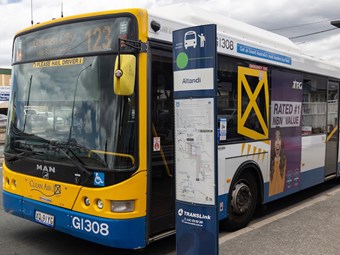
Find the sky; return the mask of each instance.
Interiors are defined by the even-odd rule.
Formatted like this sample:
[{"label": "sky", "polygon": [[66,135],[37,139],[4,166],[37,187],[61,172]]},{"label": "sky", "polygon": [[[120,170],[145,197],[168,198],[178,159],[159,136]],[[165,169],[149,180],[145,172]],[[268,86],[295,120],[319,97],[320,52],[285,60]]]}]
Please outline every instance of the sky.
[{"label": "sky", "polygon": [[[340,63],[340,29],[336,29],[330,23],[331,20],[340,20],[340,5],[338,0],[293,0],[201,0],[93,0],[0,0],[0,68],[10,68],[11,64],[11,59],[12,43],[16,32],[25,28],[31,26],[32,15],[31,6],[33,11],[33,22],[35,23],[50,20],[61,16],[61,9],[63,9],[64,17],[72,15],[97,11],[103,11],[111,9],[118,9],[136,7],[140,7],[150,9],[183,2],[191,3],[204,9],[221,14],[234,19],[280,34],[289,38],[301,48],[304,53],[333,62]],[[327,30],[332,30],[326,32],[318,33]]]}]

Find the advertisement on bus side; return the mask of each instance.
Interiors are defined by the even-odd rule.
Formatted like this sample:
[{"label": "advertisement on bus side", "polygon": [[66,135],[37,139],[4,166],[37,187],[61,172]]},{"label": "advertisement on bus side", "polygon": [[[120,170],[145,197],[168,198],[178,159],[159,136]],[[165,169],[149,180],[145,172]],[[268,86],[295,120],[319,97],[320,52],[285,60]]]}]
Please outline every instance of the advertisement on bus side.
[{"label": "advertisement on bus side", "polygon": [[300,183],[301,161],[301,126],[302,94],[302,83],[303,79],[302,75],[292,72],[277,70],[273,70],[272,74],[271,111],[271,127],[270,131],[271,147],[269,190],[269,196],[273,196],[283,192],[288,193],[295,191],[299,188]]}]

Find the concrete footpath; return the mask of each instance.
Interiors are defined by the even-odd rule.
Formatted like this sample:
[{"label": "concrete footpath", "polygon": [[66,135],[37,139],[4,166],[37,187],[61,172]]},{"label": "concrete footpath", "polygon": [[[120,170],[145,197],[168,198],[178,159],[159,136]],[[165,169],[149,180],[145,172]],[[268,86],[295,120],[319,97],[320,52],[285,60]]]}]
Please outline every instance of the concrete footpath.
[{"label": "concrete footpath", "polygon": [[259,222],[243,230],[244,234],[238,236],[229,240],[220,239],[220,254],[226,254],[230,255],[235,254],[308,254],[340,254],[340,194],[338,186],[331,190],[302,203],[301,205],[295,206],[291,211],[285,210],[272,218]]},{"label": "concrete footpath", "polygon": [[[221,231],[219,241],[219,255],[262,254],[271,254],[275,255],[279,254],[292,255],[305,254],[326,255],[336,255],[340,254],[340,185],[335,186],[319,195],[314,196],[290,207],[284,209],[273,216],[263,217],[253,222],[247,227],[241,230],[231,233],[226,234]],[[177,254],[172,252],[167,255]]]}]

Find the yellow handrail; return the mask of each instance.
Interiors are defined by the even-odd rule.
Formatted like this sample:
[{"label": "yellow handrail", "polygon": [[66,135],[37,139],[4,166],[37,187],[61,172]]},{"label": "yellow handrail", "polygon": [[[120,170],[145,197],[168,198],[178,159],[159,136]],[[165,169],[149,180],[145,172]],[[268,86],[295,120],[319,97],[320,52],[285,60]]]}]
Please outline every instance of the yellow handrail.
[{"label": "yellow handrail", "polygon": [[338,125],[336,125],[336,127],[331,131],[327,137],[326,142],[328,142],[338,129]]},{"label": "yellow handrail", "polygon": [[90,150],[89,153],[90,155],[93,151],[93,153],[106,154],[115,156],[122,157],[130,158],[132,162],[133,165],[135,162],[135,160],[133,156],[129,154],[125,154],[121,153],[110,152],[98,150]]}]

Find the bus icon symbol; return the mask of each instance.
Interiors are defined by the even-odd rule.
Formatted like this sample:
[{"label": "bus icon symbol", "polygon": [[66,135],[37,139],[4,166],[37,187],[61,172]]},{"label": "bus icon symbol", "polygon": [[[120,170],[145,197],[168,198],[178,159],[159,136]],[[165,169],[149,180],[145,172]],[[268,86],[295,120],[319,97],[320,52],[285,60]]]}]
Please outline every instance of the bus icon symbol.
[{"label": "bus icon symbol", "polygon": [[196,48],[197,44],[197,35],[195,31],[189,31],[185,33],[184,38],[184,45],[185,49],[188,49],[190,47]]}]

